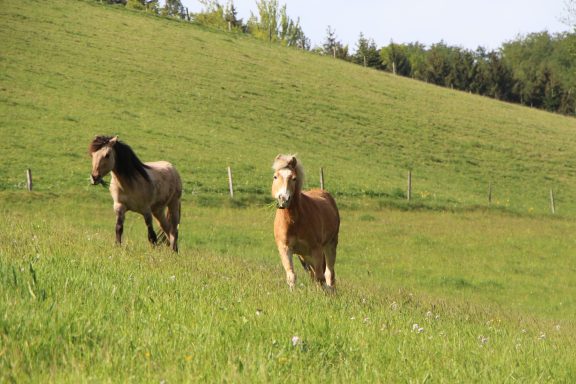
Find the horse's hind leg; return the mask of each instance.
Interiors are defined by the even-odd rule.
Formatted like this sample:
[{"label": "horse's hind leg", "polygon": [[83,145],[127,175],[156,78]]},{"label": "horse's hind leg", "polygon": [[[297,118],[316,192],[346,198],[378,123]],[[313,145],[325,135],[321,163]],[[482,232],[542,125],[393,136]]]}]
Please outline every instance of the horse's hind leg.
[{"label": "horse's hind leg", "polygon": [[164,207],[160,207],[162,208],[157,208],[153,209],[152,213],[153,215],[157,220],[160,226],[162,231],[167,235],[165,236],[169,236],[170,230],[170,226],[168,221],[164,212]]},{"label": "horse's hind leg", "polygon": [[325,281],[324,271],[325,269],[325,260],[322,248],[313,251],[311,256],[312,260],[312,266],[311,264],[314,279],[319,285],[324,285]]},{"label": "horse's hind leg", "polygon": [[116,223],[115,229],[116,237],[116,242],[117,244],[121,244],[121,240],[123,232],[123,226],[125,218],[126,209],[125,206],[119,203],[115,203],[114,206],[114,210],[116,213],[117,218]]},{"label": "horse's hind leg", "polygon": [[181,204],[179,199],[177,199],[168,204],[167,220],[170,226],[170,231],[169,236],[171,248],[176,252],[178,252],[178,233],[180,218],[180,214]]},{"label": "horse's hind leg", "polygon": [[335,283],[335,272],[334,268],[336,259],[336,253],[337,243],[332,243],[324,247],[324,254],[326,262],[326,267],[324,273],[327,285],[330,287],[334,287]]},{"label": "horse's hind leg", "polygon": [[151,212],[148,212],[143,215],[147,227],[148,233],[148,239],[151,244],[155,245],[157,242],[157,237],[153,227],[152,215]]}]

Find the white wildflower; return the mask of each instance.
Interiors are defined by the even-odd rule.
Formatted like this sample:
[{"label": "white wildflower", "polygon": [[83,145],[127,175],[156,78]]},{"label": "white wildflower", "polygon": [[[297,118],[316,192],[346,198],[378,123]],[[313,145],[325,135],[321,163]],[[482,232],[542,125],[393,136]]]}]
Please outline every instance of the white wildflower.
[{"label": "white wildflower", "polygon": [[292,344],[294,347],[301,344],[302,342],[301,338],[300,337],[295,335],[296,336],[293,336],[291,340]]},{"label": "white wildflower", "polygon": [[415,332],[420,333],[424,331],[424,328],[420,327],[417,323],[414,323],[412,326],[412,331]]}]

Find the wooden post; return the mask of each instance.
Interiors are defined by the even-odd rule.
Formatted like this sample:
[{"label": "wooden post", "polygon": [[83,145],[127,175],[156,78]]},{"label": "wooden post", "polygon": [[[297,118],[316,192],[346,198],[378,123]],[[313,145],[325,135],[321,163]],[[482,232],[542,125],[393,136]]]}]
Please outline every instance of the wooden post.
[{"label": "wooden post", "polygon": [[555,205],[553,189],[551,187],[550,192],[550,205],[552,214],[555,214]]},{"label": "wooden post", "polygon": [[27,189],[28,191],[32,191],[33,185],[32,178],[32,174],[31,169],[27,169]]},{"label": "wooden post", "polygon": [[232,173],[231,168],[229,165],[227,169],[228,173],[228,180],[230,196],[232,198],[234,197],[233,184]]},{"label": "wooden post", "polygon": [[335,60],[336,57],[336,47],[333,47],[333,56]]},{"label": "wooden post", "polygon": [[396,66],[394,61],[393,60],[392,65],[393,74],[396,75]]},{"label": "wooden post", "polygon": [[324,190],[324,176],[323,169],[321,166],[320,171],[320,189]]},{"label": "wooden post", "polygon": [[367,60],[365,54],[363,57],[364,67],[367,67]]},{"label": "wooden post", "polygon": [[411,170],[409,170],[408,175],[408,181],[407,196],[407,200],[409,201],[411,200],[412,188],[412,177]]},{"label": "wooden post", "polygon": [[492,182],[489,182],[488,197],[488,204],[491,204],[492,200]]}]

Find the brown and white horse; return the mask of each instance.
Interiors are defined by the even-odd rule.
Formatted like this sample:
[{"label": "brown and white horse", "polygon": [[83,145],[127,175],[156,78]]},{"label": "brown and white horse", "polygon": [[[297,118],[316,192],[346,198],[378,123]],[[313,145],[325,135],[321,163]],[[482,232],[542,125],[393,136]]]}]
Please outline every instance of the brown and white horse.
[{"label": "brown and white horse", "polygon": [[143,214],[148,231],[148,240],[155,245],[159,239],[153,229],[152,216],[156,218],[169,240],[171,248],[177,252],[178,230],[180,218],[180,212],[182,189],[181,179],[175,168],[168,162],[162,161],[142,163],[129,146],[118,140],[118,136],[96,136],[89,146],[89,153],[92,158],[91,184],[103,184],[103,177],[111,172],[112,176],[109,189],[114,201],[114,210],[117,216],[116,227],[116,243],[121,244],[125,214],[128,210]]},{"label": "brown and white horse", "polygon": [[276,243],[286,275],[288,285],[293,288],[296,282],[292,258],[294,253],[298,256],[302,264],[316,282],[331,288],[335,285],[335,273],[334,268],[336,257],[340,219],[338,209],[334,199],[328,192],[318,189],[302,192],[304,174],[302,166],[293,155],[278,155],[273,163],[274,177],[272,188],[272,197],[278,202],[274,224],[274,234]]}]

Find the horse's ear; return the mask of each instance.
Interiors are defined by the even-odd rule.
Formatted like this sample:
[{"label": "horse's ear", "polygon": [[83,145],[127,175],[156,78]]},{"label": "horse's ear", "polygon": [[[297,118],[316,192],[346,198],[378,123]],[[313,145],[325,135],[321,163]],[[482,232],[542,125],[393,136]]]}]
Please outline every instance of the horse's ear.
[{"label": "horse's ear", "polygon": [[297,160],[295,156],[294,155],[288,164],[291,168],[295,168],[297,163]]},{"label": "horse's ear", "polygon": [[112,137],[109,141],[109,145],[111,146],[115,145],[118,141],[118,136],[116,136]]}]

